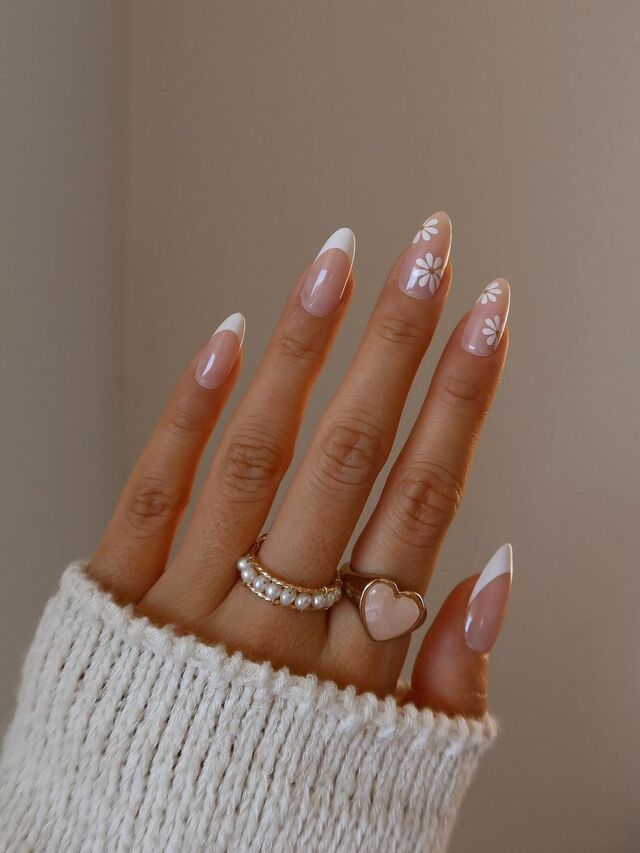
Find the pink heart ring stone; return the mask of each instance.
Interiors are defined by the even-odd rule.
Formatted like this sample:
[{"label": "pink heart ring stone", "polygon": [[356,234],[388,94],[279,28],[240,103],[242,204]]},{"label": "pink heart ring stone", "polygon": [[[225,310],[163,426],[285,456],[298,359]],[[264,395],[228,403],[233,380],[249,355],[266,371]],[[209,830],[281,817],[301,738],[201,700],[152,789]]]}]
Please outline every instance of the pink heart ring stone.
[{"label": "pink heart ring stone", "polygon": [[406,635],[422,625],[426,618],[426,608],[421,595],[417,592],[400,590],[394,581],[385,577],[376,577],[355,572],[348,563],[339,569],[344,593],[358,608],[361,620],[369,636],[376,641],[386,641]]}]

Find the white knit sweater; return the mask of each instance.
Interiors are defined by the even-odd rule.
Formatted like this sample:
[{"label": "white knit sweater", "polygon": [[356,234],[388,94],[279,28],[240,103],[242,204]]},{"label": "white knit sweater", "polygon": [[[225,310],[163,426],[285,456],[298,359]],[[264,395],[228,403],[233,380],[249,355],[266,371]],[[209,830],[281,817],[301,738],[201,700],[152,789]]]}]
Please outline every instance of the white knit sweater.
[{"label": "white knit sweater", "polygon": [[157,627],[116,605],[75,563],[64,574],[59,592],[50,600],[25,664],[15,717],[6,736],[0,767],[0,850],[5,851],[154,851],[278,851],[443,851],[457,809],[479,757],[495,735],[495,723],[488,717],[478,723],[398,706],[392,696],[383,701],[309,676],[301,678],[242,657]]}]

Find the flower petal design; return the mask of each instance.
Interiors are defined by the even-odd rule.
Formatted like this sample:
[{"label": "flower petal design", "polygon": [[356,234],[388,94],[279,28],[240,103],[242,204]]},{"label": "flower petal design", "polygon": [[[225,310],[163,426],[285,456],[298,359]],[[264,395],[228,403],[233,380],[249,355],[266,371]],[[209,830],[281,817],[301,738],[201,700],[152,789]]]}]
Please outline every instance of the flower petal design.
[{"label": "flower petal design", "polygon": [[490,317],[485,319],[485,325],[481,332],[486,338],[487,345],[491,346],[497,343],[501,324],[501,319],[499,315],[494,315],[493,319]]},{"label": "flower petal design", "polygon": [[422,238],[425,242],[429,242],[432,235],[438,234],[440,230],[436,227],[438,224],[438,218],[430,218],[432,219],[425,220],[413,239],[413,243],[415,243]]},{"label": "flower petal design", "polygon": [[490,302],[494,303],[497,302],[497,296],[502,294],[499,282],[495,281],[489,284],[484,290],[477,301],[484,305],[488,304]]},{"label": "flower petal design", "polygon": [[440,256],[435,258],[431,252],[427,252],[423,258],[417,258],[413,265],[421,272],[417,280],[417,285],[421,288],[428,288],[431,294],[435,294],[439,287],[441,282],[443,260]]}]

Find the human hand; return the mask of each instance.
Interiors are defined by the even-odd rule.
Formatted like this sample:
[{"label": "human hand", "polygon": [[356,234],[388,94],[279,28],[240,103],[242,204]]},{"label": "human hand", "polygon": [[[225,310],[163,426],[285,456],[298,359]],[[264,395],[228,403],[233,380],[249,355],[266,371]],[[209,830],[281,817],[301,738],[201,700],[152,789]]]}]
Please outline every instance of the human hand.
[{"label": "human hand", "polygon": [[[349,229],[338,230],[299,279],[278,322],[261,365],[220,439],[182,542],[171,560],[169,554],[180,518],[187,505],[200,456],[240,371],[244,317],[235,313],[221,325],[183,373],[149,441],[134,468],[88,570],[119,602],[135,604],[139,613],[245,655],[301,674],[308,673],[382,696],[395,692],[410,640],[407,635],[379,643],[370,638],[355,606],[345,596],[330,608],[300,611],[261,599],[242,584],[235,563],[259,537],[291,458],[308,393],[325,359],[353,292],[352,262],[355,242]],[[260,563],[289,584],[317,588],[330,584],[378,474],[388,456],[411,382],[433,335],[451,283],[449,217],[441,211],[428,218],[390,271],[350,369],[319,423],[310,446],[281,503],[259,555]],[[378,503],[355,546],[350,562],[359,573],[392,578],[402,590],[426,591],[444,537],[460,502],[477,437],[497,386],[507,352],[506,322],[511,292],[505,279],[494,279],[454,331],[442,355],[418,418],[390,473]],[[486,711],[487,653],[495,641],[507,602],[511,577],[511,549],[505,545],[491,560],[474,593],[475,575],[455,587],[426,634],[414,668],[411,688],[401,699],[435,711],[479,717]]]}]

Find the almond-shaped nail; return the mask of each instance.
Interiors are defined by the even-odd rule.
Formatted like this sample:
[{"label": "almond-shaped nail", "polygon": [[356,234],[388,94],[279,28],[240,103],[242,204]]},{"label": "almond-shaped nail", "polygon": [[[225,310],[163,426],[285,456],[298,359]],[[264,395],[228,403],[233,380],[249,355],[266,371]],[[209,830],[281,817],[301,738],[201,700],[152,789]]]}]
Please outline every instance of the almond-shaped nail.
[{"label": "almond-shaped nail", "polygon": [[339,306],[352,267],[355,250],[355,235],[351,229],[344,227],[337,230],[325,243],[309,269],[301,289],[301,302],[307,312],[318,317],[327,317]]},{"label": "almond-shaped nail", "polygon": [[469,352],[475,355],[484,357],[492,355],[497,348],[503,335],[507,322],[510,303],[510,286],[505,278],[497,278],[487,285],[479,297],[468,318],[462,337],[462,346]]},{"label": "almond-shaped nail", "polygon": [[451,220],[445,211],[439,211],[426,218],[418,230],[411,244],[405,251],[400,267],[398,285],[403,292],[414,298],[423,300],[435,297],[440,287],[443,274],[449,259],[452,235]]},{"label": "almond-shaped nail", "polygon": [[512,549],[510,544],[505,544],[493,555],[480,575],[473,590],[468,603],[464,629],[465,641],[468,647],[481,654],[486,654],[491,650],[498,636],[506,609],[511,587],[513,570]]},{"label": "almond-shaped nail", "polygon": [[196,368],[195,377],[198,384],[207,389],[215,389],[221,386],[227,378],[237,359],[243,343],[246,325],[245,317],[240,313],[234,313],[227,318],[215,331],[210,339],[203,349]]}]

